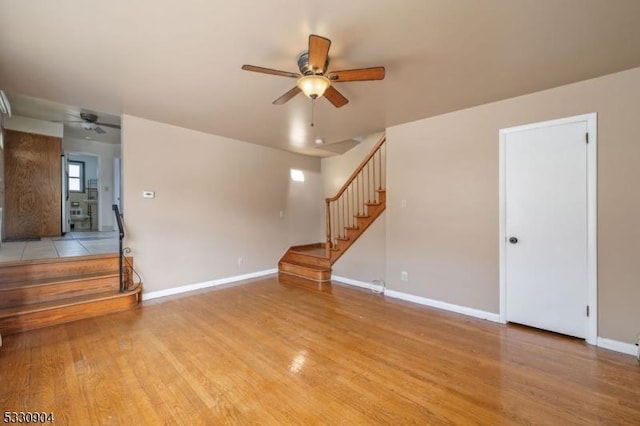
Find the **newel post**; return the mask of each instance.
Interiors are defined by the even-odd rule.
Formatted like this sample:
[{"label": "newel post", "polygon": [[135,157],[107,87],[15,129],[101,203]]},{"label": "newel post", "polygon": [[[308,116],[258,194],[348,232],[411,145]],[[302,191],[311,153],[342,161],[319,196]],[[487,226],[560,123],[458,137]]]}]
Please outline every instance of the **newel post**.
[{"label": "newel post", "polygon": [[331,254],[331,228],[330,205],[330,200],[326,198],[326,231],[327,239],[325,245],[325,254],[327,258],[329,258]]}]

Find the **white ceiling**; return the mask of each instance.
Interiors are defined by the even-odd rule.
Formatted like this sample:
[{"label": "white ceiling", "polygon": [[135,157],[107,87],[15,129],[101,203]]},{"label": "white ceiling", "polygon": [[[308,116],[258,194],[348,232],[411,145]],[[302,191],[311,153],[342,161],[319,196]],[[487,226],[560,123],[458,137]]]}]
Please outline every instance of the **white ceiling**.
[{"label": "white ceiling", "polygon": [[[71,0],[0,0],[0,88],[10,93],[40,98],[110,115],[128,114],[229,137],[311,155],[328,155],[316,149],[315,138],[321,138],[327,143],[340,142],[375,132],[397,124],[640,66],[640,0],[322,0],[215,1],[117,0],[101,1]],[[270,103],[292,87],[296,80],[240,70],[246,64],[297,72],[295,57],[306,48],[310,32],[332,39],[330,70],[385,66],[388,74],[384,81],[342,83],[336,86],[351,102],[338,110],[323,98],[316,102],[314,128],[309,126],[311,101],[301,94],[281,107]]]}]

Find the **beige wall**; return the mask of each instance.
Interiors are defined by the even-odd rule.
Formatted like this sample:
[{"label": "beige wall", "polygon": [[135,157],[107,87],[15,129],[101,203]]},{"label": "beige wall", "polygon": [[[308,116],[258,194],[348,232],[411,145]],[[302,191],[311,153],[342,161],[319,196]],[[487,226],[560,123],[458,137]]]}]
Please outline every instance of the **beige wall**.
[{"label": "beige wall", "polygon": [[343,277],[371,284],[374,280],[378,280],[386,282],[386,249],[385,245],[386,239],[386,212],[383,212],[376,220],[332,267],[332,273],[334,276]]},{"label": "beige wall", "polygon": [[[499,312],[498,202],[498,130],[506,127],[593,112],[598,113],[598,274],[599,336],[634,344],[640,331],[640,192],[637,187],[640,177],[640,68],[558,88],[389,128],[387,134],[388,148],[387,261],[387,286],[394,290],[495,313]],[[409,282],[400,282],[400,271],[408,271]],[[400,208],[401,200],[407,200],[407,207]]]},{"label": "beige wall", "polygon": [[13,115],[12,117],[5,116],[3,127],[6,129],[49,136],[61,138],[63,137],[63,124],[54,122],[41,120],[25,117]]},{"label": "beige wall", "polygon": [[[136,268],[142,274],[146,292],[193,284],[275,268],[280,257],[290,245],[321,241],[322,188],[319,159],[299,155],[125,115],[122,119],[123,191],[125,210],[126,243],[133,249]],[[306,179],[304,183],[290,181],[289,168],[303,169]],[[155,199],[143,199],[142,191],[155,191]],[[243,257],[243,264],[238,264],[238,257]]]},{"label": "beige wall", "polygon": [[[333,266],[332,271],[333,275],[369,283],[375,280],[386,280],[386,254],[385,250],[386,238],[386,217],[384,212]],[[358,145],[344,154],[338,156],[328,157],[321,160],[322,175],[324,198],[334,196],[362,161],[369,153],[380,139],[384,133],[376,133],[367,137]]]},{"label": "beige wall", "polygon": [[[389,128],[387,132],[388,210],[335,266],[334,274],[367,282],[384,276],[389,289],[491,312],[498,313],[498,132],[500,128],[593,112],[598,112],[598,221],[599,336],[633,344],[640,330],[639,287],[640,265],[640,193],[634,186],[640,179],[640,68],[629,71]],[[333,195],[378,138],[375,134],[344,155],[322,160],[322,177],[318,160],[132,117],[123,116],[124,193],[129,244],[133,249],[148,292],[276,267],[277,260],[288,246],[323,240],[323,196]],[[289,168],[304,169],[307,179],[303,184],[289,181]],[[156,190],[156,198],[148,201],[140,196],[143,190]],[[408,271],[409,282],[400,282],[400,271]],[[244,257],[244,265],[236,263],[239,256]]]}]

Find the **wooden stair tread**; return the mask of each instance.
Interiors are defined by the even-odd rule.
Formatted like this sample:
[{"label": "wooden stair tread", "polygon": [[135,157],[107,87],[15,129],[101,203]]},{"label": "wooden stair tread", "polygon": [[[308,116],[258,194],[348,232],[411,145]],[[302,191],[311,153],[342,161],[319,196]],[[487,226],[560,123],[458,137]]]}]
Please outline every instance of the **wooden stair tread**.
[{"label": "wooden stair tread", "polygon": [[284,260],[285,261],[280,261],[281,264],[293,265],[293,266],[311,270],[314,271],[323,272],[329,270],[330,268],[319,266],[314,265],[310,264],[306,264],[301,262],[296,262]]},{"label": "wooden stair tread", "polygon": [[[118,267],[119,255],[111,253],[104,255],[80,256],[75,257],[12,262],[3,262],[0,266],[0,302],[0,331],[3,335],[17,333],[131,309],[140,302],[141,284],[134,290],[121,293],[118,290],[120,283]],[[133,257],[128,257],[128,262],[133,263]]]},{"label": "wooden stair tread", "polygon": [[[310,250],[300,250],[292,249],[288,251],[291,253],[293,253],[305,256],[315,257],[316,258],[327,259],[325,252],[325,248],[324,247],[321,249],[314,249],[312,253]],[[322,250],[322,254],[320,254],[319,250]]]},{"label": "wooden stair tread", "polygon": [[289,250],[301,251],[312,250],[322,248],[324,248],[325,243],[319,242],[318,243],[314,243],[302,245],[292,246]]},{"label": "wooden stair tread", "polygon": [[101,278],[119,277],[119,271],[114,272],[108,271],[110,272],[75,274],[67,276],[44,278],[12,282],[10,283],[0,284],[0,294],[6,290],[12,290],[20,288],[35,287],[39,287],[49,285],[53,285]]},{"label": "wooden stair tread", "polygon": [[90,255],[55,258],[24,260],[1,262],[0,267],[5,268],[5,267],[22,266],[40,264],[57,264],[69,262],[74,262],[80,260],[88,260],[118,258],[118,253],[110,253],[106,254],[102,254]]},{"label": "wooden stair tread", "polygon": [[331,268],[314,266],[315,265],[302,265],[298,263],[289,263],[285,261],[280,261],[278,267],[279,274],[285,274],[294,276],[316,282],[326,282],[330,281],[331,273]]},{"label": "wooden stair tread", "polygon": [[85,303],[102,301],[124,297],[128,297],[132,294],[138,293],[142,290],[140,286],[135,290],[122,293],[112,291],[79,296],[27,305],[6,308],[0,309],[0,320],[6,318],[16,316],[26,315],[38,312],[78,305]]},{"label": "wooden stair tread", "polygon": [[346,232],[345,237],[339,236],[334,238],[335,246],[329,251],[331,264],[333,265],[366,230],[383,212],[386,207],[386,190],[380,189],[376,191],[380,194],[379,201],[375,201],[365,202],[366,210],[366,214],[362,214],[358,213],[353,216],[357,219],[357,226],[342,227]]}]

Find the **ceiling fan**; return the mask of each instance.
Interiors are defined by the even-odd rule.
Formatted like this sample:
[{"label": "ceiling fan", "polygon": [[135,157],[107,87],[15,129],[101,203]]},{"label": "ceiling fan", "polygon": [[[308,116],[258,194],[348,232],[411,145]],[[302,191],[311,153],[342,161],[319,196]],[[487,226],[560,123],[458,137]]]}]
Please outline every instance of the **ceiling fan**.
[{"label": "ceiling fan", "polygon": [[309,36],[309,44],[308,51],[301,53],[297,59],[298,66],[300,73],[289,72],[249,65],[243,65],[242,69],[244,70],[298,79],[296,86],[274,101],[273,104],[278,105],[284,104],[302,91],[308,98],[315,99],[323,96],[336,107],[340,108],[348,103],[348,99],[333,87],[333,83],[359,81],[382,80],[385,76],[385,68],[380,66],[376,67],[328,72],[329,58],[328,54],[331,43],[329,39],[313,34]]},{"label": "ceiling fan", "polygon": [[81,123],[84,130],[94,131],[99,134],[103,134],[107,132],[104,129],[98,126],[113,128],[115,129],[119,129],[122,127],[120,125],[105,123],[98,122],[98,117],[96,114],[85,112],[80,112],[80,121],[75,121],[63,120],[63,122],[68,123]]}]

